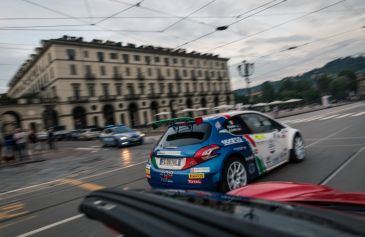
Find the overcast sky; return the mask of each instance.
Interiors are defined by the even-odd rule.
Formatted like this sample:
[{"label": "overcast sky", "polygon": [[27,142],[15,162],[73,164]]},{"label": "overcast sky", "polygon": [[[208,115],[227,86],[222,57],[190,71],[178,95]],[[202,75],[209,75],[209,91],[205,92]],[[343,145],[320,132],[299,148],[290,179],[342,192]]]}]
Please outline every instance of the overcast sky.
[{"label": "overcast sky", "polygon": [[[137,4],[140,1],[125,0],[1,0],[0,8],[0,93],[6,91],[8,82],[22,63],[28,58],[42,39],[58,38],[64,35],[82,36],[85,40],[100,39],[168,47],[174,48],[180,46],[190,51],[208,52],[231,58],[229,63],[233,89],[245,87],[245,82],[239,77],[236,67],[243,59],[255,63],[255,71],[252,78],[254,86],[267,80],[278,80],[286,76],[296,75],[322,65],[336,58],[365,53],[365,27],[365,4],[365,0],[215,0],[145,0]],[[226,31],[215,31],[215,27],[229,25]],[[296,49],[284,50],[297,45]]]}]

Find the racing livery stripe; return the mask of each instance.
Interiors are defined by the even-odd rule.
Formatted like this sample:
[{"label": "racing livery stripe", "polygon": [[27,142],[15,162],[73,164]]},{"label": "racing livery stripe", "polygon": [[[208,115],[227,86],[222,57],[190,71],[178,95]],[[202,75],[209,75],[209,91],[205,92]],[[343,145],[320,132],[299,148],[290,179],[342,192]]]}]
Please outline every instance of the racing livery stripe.
[{"label": "racing livery stripe", "polygon": [[248,135],[244,135],[245,138],[255,147],[256,147],[256,144],[254,140]]}]

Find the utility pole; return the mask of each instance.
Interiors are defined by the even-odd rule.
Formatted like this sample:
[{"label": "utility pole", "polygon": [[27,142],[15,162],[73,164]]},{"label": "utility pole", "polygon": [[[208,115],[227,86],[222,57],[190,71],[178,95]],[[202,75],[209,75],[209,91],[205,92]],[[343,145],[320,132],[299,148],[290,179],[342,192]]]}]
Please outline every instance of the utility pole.
[{"label": "utility pole", "polygon": [[250,84],[251,82],[249,78],[254,72],[254,63],[250,63],[245,60],[243,60],[237,67],[238,71],[240,75],[241,76],[245,78],[246,84],[246,90],[249,98],[249,102],[251,105],[252,101],[252,97],[250,91]]}]

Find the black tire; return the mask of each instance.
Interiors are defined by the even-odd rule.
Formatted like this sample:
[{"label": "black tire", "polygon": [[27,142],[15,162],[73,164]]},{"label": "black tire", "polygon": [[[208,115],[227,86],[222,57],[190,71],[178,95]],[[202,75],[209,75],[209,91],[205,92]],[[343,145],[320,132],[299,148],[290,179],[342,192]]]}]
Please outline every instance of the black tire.
[{"label": "black tire", "polygon": [[232,188],[232,185],[229,184],[229,171],[230,167],[234,164],[239,164],[243,166],[241,166],[244,170],[244,184],[240,186],[244,186],[247,185],[247,180],[248,180],[246,168],[245,164],[242,158],[238,157],[231,157],[225,162],[222,173],[222,178],[220,183],[218,187],[218,191],[221,192],[225,193],[234,189],[238,188],[239,187]]},{"label": "black tire", "polygon": [[[293,139],[292,144],[292,148],[290,151],[290,162],[297,163],[303,161],[305,158],[305,152],[304,141],[301,135],[300,134],[296,134]],[[299,146],[298,142],[301,143],[301,147],[299,149],[298,145]],[[300,150],[301,149],[303,150]]]}]

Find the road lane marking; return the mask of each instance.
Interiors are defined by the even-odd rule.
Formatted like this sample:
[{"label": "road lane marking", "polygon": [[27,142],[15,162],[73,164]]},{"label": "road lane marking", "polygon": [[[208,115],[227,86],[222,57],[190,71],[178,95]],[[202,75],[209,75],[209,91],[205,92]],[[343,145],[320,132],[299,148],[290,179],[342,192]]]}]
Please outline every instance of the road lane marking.
[{"label": "road lane marking", "polygon": [[343,115],[342,115],[335,118],[336,119],[343,118],[351,115],[354,113],[348,113]]},{"label": "road lane marking", "polygon": [[325,120],[333,118],[339,115],[340,114],[337,114],[333,115],[319,119],[320,120]]},{"label": "road lane marking", "polygon": [[16,203],[5,204],[7,205],[0,206],[0,221],[1,221],[12,218],[28,213],[29,212],[25,210],[25,206],[24,203],[20,202],[14,202]]},{"label": "road lane marking", "polygon": [[[50,184],[57,183],[62,183],[64,179],[65,178],[61,179],[58,179],[42,183],[34,185],[23,187],[18,189],[12,190],[6,192],[0,193],[0,197],[5,195],[21,191],[33,188],[35,188]],[[112,170],[106,171],[96,174],[83,177],[79,178],[80,179],[86,179],[95,177],[110,173],[125,169],[140,165],[145,163],[148,161],[145,161],[141,162],[133,164],[123,167],[117,168]],[[41,190],[44,189],[49,188],[51,187],[44,187],[39,189],[30,191],[31,192],[26,192],[28,193]],[[1,197],[0,200],[2,200]]]},{"label": "road lane marking", "polygon": [[330,181],[341,171],[351,162],[361,153],[365,150],[365,146],[364,146],[357,151],[357,152],[350,156],[351,157],[344,162],[342,164],[320,183],[321,185],[325,185]]},{"label": "road lane marking", "polygon": [[94,183],[84,182],[80,180],[76,179],[65,179],[64,182],[65,184],[69,184],[74,185],[89,191],[94,191],[99,190],[103,188],[105,188],[105,186],[99,185]]},{"label": "road lane marking", "polygon": [[21,223],[22,222],[27,221],[36,217],[36,215],[31,215],[33,216],[28,216],[20,220],[17,220],[7,224],[4,224],[0,225],[0,229],[3,229],[10,226]]},{"label": "road lane marking", "polygon": [[59,221],[48,225],[34,230],[28,232],[17,236],[18,237],[27,237],[36,234],[45,230],[50,229],[59,225],[61,225],[66,223],[80,218],[84,216],[83,214],[80,214],[73,216]]},{"label": "road lane marking", "polygon": [[347,129],[352,126],[348,126],[344,128],[342,128],[342,129],[330,134],[329,135],[318,140],[305,146],[305,148],[307,148],[319,143],[325,140],[326,140],[331,137],[334,136]]},{"label": "road lane marking", "polygon": [[365,114],[365,110],[364,112],[361,112],[353,115],[350,117],[355,117],[360,116],[364,114]]}]

